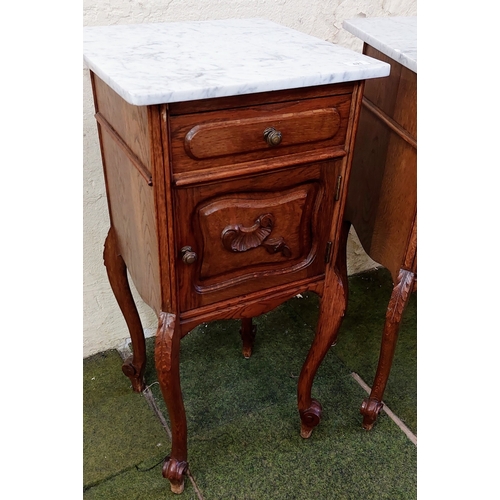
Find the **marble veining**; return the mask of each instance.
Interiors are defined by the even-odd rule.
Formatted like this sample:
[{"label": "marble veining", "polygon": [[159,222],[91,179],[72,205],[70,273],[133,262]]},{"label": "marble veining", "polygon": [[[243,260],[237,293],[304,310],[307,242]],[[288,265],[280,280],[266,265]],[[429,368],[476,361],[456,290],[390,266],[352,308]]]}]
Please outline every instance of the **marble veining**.
[{"label": "marble veining", "polygon": [[330,43],[263,19],[234,19],[226,20],[84,27],[84,63],[130,104],[147,105],[253,93],[351,81],[388,76],[390,65],[335,44]]},{"label": "marble veining", "polygon": [[417,73],[417,17],[381,17],[377,18],[360,18],[350,19],[343,22],[344,29],[362,40],[377,50],[411,70]]}]

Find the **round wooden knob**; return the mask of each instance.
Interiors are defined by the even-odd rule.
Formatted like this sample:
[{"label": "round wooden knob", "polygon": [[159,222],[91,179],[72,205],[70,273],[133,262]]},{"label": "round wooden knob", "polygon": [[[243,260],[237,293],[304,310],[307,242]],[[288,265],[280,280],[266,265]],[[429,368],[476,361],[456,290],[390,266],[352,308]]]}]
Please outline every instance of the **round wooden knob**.
[{"label": "round wooden knob", "polygon": [[282,139],[282,135],[280,131],[278,131],[273,127],[269,127],[264,130],[264,138],[269,146],[276,146],[280,144]]},{"label": "round wooden knob", "polygon": [[190,246],[186,246],[181,249],[182,261],[186,264],[190,265],[194,263],[197,259],[197,255],[192,249]]}]

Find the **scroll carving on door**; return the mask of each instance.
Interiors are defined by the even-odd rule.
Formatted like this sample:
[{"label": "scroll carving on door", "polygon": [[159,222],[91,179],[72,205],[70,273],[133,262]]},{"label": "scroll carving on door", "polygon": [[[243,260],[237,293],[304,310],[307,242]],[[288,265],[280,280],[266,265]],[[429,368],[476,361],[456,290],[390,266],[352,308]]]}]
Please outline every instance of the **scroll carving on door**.
[{"label": "scroll carving on door", "polygon": [[283,256],[288,258],[292,256],[292,252],[285,242],[283,237],[270,238],[271,233],[275,224],[274,216],[270,212],[259,216],[255,221],[254,226],[246,227],[241,224],[229,225],[224,228],[221,234],[221,238],[225,249],[232,252],[244,252],[262,246],[268,253],[272,254],[280,252]]},{"label": "scroll carving on door", "polygon": [[315,236],[319,232],[316,228],[317,214],[321,205],[323,189],[320,183],[315,179],[283,190],[275,191],[260,190],[223,194],[202,201],[195,209],[195,216],[192,227],[196,238],[194,245],[198,251],[198,259],[196,265],[189,268],[197,293],[207,293],[233,286],[237,283],[290,274],[309,266],[315,259],[317,244]]}]

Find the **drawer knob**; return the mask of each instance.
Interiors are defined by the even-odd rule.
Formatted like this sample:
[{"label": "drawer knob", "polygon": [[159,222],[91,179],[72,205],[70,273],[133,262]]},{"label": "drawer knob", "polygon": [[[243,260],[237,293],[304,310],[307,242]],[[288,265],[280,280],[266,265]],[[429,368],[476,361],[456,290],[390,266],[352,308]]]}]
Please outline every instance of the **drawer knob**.
[{"label": "drawer knob", "polygon": [[194,263],[197,259],[197,255],[192,249],[190,246],[186,246],[181,249],[181,251],[182,261],[186,264],[190,265]]},{"label": "drawer knob", "polygon": [[278,131],[273,127],[269,127],[264,130],[264,138],[269,146],[276,146],[280,144],[282,139],[282,135],[280,131]]}]

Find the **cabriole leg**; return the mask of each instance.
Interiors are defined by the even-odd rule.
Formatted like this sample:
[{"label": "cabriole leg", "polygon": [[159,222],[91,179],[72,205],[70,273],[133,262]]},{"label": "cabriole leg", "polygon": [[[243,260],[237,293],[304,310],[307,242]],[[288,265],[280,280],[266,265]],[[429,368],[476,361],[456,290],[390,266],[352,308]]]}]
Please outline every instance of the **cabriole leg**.
[{"label": "cabriole leg", "polygon": [[172,445],[170,454],[163,466],[162,475],[170,481],[172,493],[182,493],[184,489],[184,476],[187,471],[187,424],[180,383],[179,365],[181,332],[176,315],[162,312],[160,314],[155,346],[155,363],[160,387],[169,413],[172,435]]},{"label": "cabriole leg", "polygon": [[393,289],[386,314],[385,322],[378,365],[370,396],[364,399],[360,411],[363,416],[363,426],[367,431],[372,428],[383,405],[382,401],[387,382],[390,372],[397,341],[400,324],[404,310],[408,303],[414,283],[414,273],[408,270],[400,269],[397,280]]},{"label": "cabriole leg", "polygon": [[329,349],[336,341],[345,311],[346,299],[344,287],[341,279],[337,272],[331,272],[330,277],[326,282],[321,301],[318,322],[314,339],[300,374],[298,384],[298,407],[301,420],[301,437],[309,438],[314,427],[320,423],[322,409],[320,403],[316,400],[311,398],[311,389],[316,372]]},{"label": "cabriole leg", "polygon": [[111,287],[127,325],[131,339],[133,355],[126,360],[122,366],[123,373],[130,379],[134,391],[141,392],[145,389],[144,374],[146,363],[146,350],[144,333],[140,318],[129,285],[126,265],[120,253],[113,228],[110,228],[104,246],[104,262]]}]

